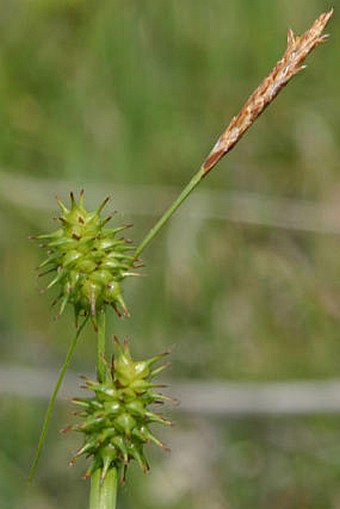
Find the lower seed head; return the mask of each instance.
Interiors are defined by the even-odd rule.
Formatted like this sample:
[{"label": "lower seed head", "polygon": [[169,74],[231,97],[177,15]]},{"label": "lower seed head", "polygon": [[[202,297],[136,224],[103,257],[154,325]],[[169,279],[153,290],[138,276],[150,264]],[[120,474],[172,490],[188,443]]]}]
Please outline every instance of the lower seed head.
[{"label": "lower seed head", "polygon": [[[153,402],[161,397],[151,387],[151,372],[140,374],[139,381],[144,383],[145,388],[142,394],[134,389],[135,379],[134,366],[142,364],[141,360],[137,362],[131,358],[127,342],[124,349],[116,339],[116,354],[111,367],[107,366],[107,371],[110,377],[102,383],[86,380],[87,387],[95,392],[95,396],[87,399],[83,398],[74,400],[75,404],[81,407],[83,420],[82,424],[70,428],[84,434],[84,443],[75,456],[74,461],[81,453],[92,457],[92,465],[88,471],[87,476],[91,474],[94,467],[102,469],[102,479],[110,468],[121,468],[125,471],[127,464],[135,459],[144,472],[149,468],[143,449],[146,443],[151,442],[165,449],[164,444],[154,436],[150,428],[150,423],[169,424],[166,419],[152,412],[149,408]],[[147,366],[154,362],[154,358],[144,362]]]}]

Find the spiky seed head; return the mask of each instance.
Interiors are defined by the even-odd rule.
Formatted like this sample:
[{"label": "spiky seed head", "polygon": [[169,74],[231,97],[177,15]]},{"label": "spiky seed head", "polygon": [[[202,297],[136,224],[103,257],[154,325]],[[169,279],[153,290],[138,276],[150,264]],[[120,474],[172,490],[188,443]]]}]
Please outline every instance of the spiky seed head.
[{"label": "spiky seed head", "polygon": [[86,315],[90,314],[95,322],[98,313],[102,311],[108,305],[112,306],[118,315],[128,315],[128,311],[122,296],[121,283],[126,277],[134,274],[131,270],[135,262],[133,254],[134,248],[119,234],[128,226],[121,226],[114,229],[105,226],[110,218],[102,219],[101,213],[108,200],[104,201],[96,211],[87,211],[84,206],[84,193],[81,191],[78,203],[71,192],[71,205],[68,209],[61,200],[57,200],[62,212],[59,218],[61,226],[55,233],[35,237],[48,251],[48,258],[39,266],[43,271],[41,275],[54,272],[54,276],[47,288],[59,286],[59,294],[55,302],[60,302],[59,316],[63,311],[68,303],[74,306],[76,318],[81,314]]},{"label": "spiky seed head", "polygon": [[131,460],[136,460],[141,469],[146,472],[150,469],[144,451],[144,444],[151,442],[163,448],[167,447],[156,437],[150,429],[151,423],[172,424],[169,420],[155,412],[150,407],[153,403],[169,399],[168,397],[156,392],[152,380],[154,373],[160,369],[152,367],[163,355],[157,356],[145,361],[134,361],[131,356],[127,341],[122,345],[115,337],[115,353],[111,366],[103,359],[106,369],[106,380],[102,382],[85,379],[85,386],[94,392],[94,396],[87,398],[79,398],[72,400],[81,410],[82,422],[66,428],[84,434],[84,442],[71,461],[73,465],[79,456],[84,455],[92,458],[92,462],[84,477],[89,477],[96,468],[101,468],[101,476],[103,480],[109,469],[114,468],[120,469],[124,479],[127,466]]}]

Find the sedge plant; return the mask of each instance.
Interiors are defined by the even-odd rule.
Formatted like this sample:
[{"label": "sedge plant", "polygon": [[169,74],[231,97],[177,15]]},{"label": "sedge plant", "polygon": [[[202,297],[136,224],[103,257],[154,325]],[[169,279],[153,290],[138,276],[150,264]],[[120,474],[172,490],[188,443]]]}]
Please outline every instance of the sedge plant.
[{"label": "sedge plant", "polygon": [[91,396],[73,399],[79,421],[64,430],[75,431],[83,436],[83,442],[72,458],[71,465],[83,454],[91,461],[83,477],[91,480],[89,509],[113,509],[116,505],[118,479],[125,480],[128,465],[132,460],[136,461],[145,473],[150,469],[144,449],[146,444],[152,443],[162,448],[167,448],[157,437],[152,429],[154,424],[170,425],[171,421],[155,410],[155,405],[172,399],[158,391],[163,386],[155,383],[155,378],[168,364],[157,365],[165,354],[157,355],[142,361],[133,360],[127,338],[122,342],[114,337],[115,354],[111,363],[107,358],[106,314],[111,307],[118,317],[129,315],[123,292],[124,280],[137,275],[142,265],[140,259],[142,253],[183,202],[224,156],[236,145],[243,135],[292,78],[305,67],[304,62],[309,53],[329,37],[322,34],[334,10],[320,15],[308,30],[298,37],[289,29],[287,47],[282,57],[253,93],[219,138],[200,168],[177,198],[136,247],[123,236],[127,226],[109,227],[110,216],[102,219],[102,212],[108,200],[104,201],[95,211],[89,211],[85,208],[83,190],[77,200],[72,193],[69,208],[58,199],[61,210],[60,228],[53,233],[34,237],[47,251],[47,257],[40,267],[41,275],[51,274],[52,278],[46,289],[56,287],[58,292],[54,303],[59,305],[58,315],[62,314],[67,305],[72,306],[75,314],[76,332],[68,351],[47,409],[36,454],[30,472],[32,481],[41,454],[56,397],[82,332],[87,323],[91,323],[97,339],[96,380],[84,378],[84,387],[92,392]]}]

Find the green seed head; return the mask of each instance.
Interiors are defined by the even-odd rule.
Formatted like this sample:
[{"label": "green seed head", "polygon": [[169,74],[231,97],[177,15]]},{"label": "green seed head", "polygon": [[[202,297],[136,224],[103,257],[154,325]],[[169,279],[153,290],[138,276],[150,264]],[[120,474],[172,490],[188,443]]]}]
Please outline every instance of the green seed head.
[{"label": "green seed head", "polygon": [[84,442],[71,461],[73,465],[77,458],[84,454],[92,459],[91,464],[84,477],[89,477],[97,468],[101,469],[103,480],[110,468],[122,469],[124,480],[127,467],[130,461],[134,459],[145,473],[150,469],[144,451],[144,444],[151,442],[165,449],[165,445],[149,430],[152,423],[171,424],[171,422],[148,407],[155,403],[162,403],[169,398],[155,391],[155,386],[152,381],[153,377],[167,365],[154,369],[153,365],[162,358],[164,354],[154,357],[143,362],[136,362],[131,357],[127,341],[126,340],[123,348],[115,337],[116,353],[110,367],[104,359],[106,370],[106,379],[103,383],[85,378],[85,386],[95,393],[93,397],[75,399],[74,402],[81,410],[82,423],[67,428],[84,434]]},{"label": "green seed head", "polygon": [[108,200],[106,199],[96,211],[87,211],[84,207],[84,193],[81,191],[78,204],[71,192],[71,206],[69,210],[59,199],[58,203],[63,213],[59,218],[62,227],[52,234],[42,235],[36,237],[48,251],[48,257],[39,267],[44,269],[43,274],[54,273],[54,277],[47,287],[59,286],[59,294],[55,302],[60,302],[60,315],[68,303],[73,305],[76,316],[90,314],[95,322],[98,313],[104,310],[107,305],[111,305],[119,316],[129,314],[122,296],[121,283],[128,276],[136,274],[130,271],[134,264],[133,247],[123,238],[118,235],[126,226],[113,229],[104,227],[111,218],[101,219],[101,212]]}]

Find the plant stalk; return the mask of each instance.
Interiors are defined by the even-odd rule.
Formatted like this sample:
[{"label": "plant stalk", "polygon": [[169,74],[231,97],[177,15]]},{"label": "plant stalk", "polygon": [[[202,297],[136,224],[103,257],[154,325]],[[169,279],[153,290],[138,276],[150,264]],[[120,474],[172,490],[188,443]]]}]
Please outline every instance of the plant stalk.
[{"label": "plant stalk", "polygon": [[104,361],[106,350],[106,314],[104,309],[98,315],[98,322],[97,327],[98,325],[97,338],[97,377],[99,382],[104,382],[106,377],[106,371]]},{"label": "plant stalk", "polygon": [[201,167],[180,194],[161,217],[154,226],[147,234],[139,245],[136,249],[135,253],[135,257],[138,258],[142,252],[158,233],[161,229],[173,215],[179,207],[186,199],[197,186],[205,175],[205,171],[203,167]]},{"label": "plant stalk", "polygon": [[116,505],[117,491],[117,486],[118,474],[116,468],[110,468],[104,480],[101,479],[101,469],[98,469],[92,474],[91,479],[90,502],[89,509],[115,509]]},{"label": "plant stalk", "polygon": [[[104,479],[101,479],[102,470],[98,467],[93,473],[91,477],[90,500],[89,509],[115,509],[116,505],[117,487],[117,477],[118,477],[116,468],[110,468],[107,473]],[[102,383],[105,382],[106,376],[106,367],[104,361],[106,350],[106,314],[104,310],[98,314],[97,323],[97,375],[98,381]]]}]

